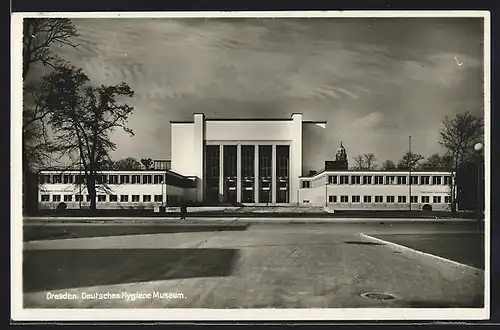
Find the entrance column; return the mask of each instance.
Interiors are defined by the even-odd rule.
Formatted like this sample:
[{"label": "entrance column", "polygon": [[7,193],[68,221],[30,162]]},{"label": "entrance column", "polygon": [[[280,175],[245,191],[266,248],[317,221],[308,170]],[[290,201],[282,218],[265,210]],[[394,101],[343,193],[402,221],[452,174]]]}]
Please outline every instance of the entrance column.
[{"label": "entrance column", "polygon": [[237,151],[236,155],[237,159],[237,174],[236,189],[236,193],[237,203],[241,203],[242,182],[241,171],[242,164],[241,163],[241,145],[239,142],[237,145]]},{"label": "entrance column", "polygon": [[272,181],[271,185],[272,193],[272,204],[276,204],[276,189],[277,185],[276,174],[276,170],[277,166],[276,161],[277,160],[276,153],[276,146],[274,143],[272,146]]},{"label": "entrance column", "polygon": [[257,143],[254,147],[254,153],[255,151],[254,158],[254,202],[257,203],[259,202],[259,146]]},{"label": "entrance column", "polygon": [[219,197],[219,202],[222,203],[224,202],[224,155],[223,151],[224,149],[224,145],[220,144],[222,145],[219,145],[219,194],[218,199]]}]

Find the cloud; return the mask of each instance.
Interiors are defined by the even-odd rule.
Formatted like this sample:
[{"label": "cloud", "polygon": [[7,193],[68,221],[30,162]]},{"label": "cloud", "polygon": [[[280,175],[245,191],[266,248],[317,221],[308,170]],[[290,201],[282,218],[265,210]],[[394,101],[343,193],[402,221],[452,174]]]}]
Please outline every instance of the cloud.
[{"label": "cloud", "polygon": [[[406,136],[410,126],[414,131],[426,132],[421,138],[430,136],[439,130],[440,118],[458,112],[462,107],[480,109],[482,104],[482,52],[481,24],[476,21],[454,20],[323,19],[73,19],[80,34],[78,49],[56,48],[62,56],[84,69],[96,84],[114,84],[125,80],[137,94],[131,102],[137,110],[129,120],[137,135],[132,139],[116,133],[117,155],[128,156],[169,157],[169,120],[192,119],[192,112],[204,112],[216,117],[288,117],[291,112],[303,112],[306,119],[328,120],[329,139],[335,141],[341,139],[357,150],[370,149],[384,158],[390,158],[406,146],[394,140],[395,146],[388,147],[387,140],[395,136]],[[457,66],[455,56],[463,64]],[[431,149],[429,141],[425,148]]]}]

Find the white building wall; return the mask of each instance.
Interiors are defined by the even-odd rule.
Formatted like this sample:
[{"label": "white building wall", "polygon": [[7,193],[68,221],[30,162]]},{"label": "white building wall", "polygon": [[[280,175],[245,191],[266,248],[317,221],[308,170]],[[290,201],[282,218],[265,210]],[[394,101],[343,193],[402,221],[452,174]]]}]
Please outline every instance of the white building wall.
[{"label": "white building wall", "polygon": [[[108,192],[97,184],[97,195],[106,195],[106,202],[96,202],[98,209],[114,209],[118,208],[128,209],[132,208],[137,209],[159,208],[162,204],[161,202],[154,202],[154,195],[162,195],[164,203],[167,201],[167,196],[183,196],[184,192],[182,188],[161,184],[107,184]],[[40,208],[45,209],[56,209],[57,205],[62,202],[66,204],[68,209],[77,209],[81,206],[86,209],[90,204],[87,200],[88,191],[84,183],[80,186],[76,184],[40,184],[38,200],[41,201],[41,196],[48,194],[50,199],[49,202],[39,202]],[[109,202],[109,195],[117,195],[119,201],[115,202]],[[143,203],[143,195],[151,195],[151,202],[147,203]],[[129,202],[120,202],[120,195],[128,195]],[[72,202],[64,202],[64,195],[72,195]],[[60,195],[60,202],[53,202],[52,195]],[[83,195],[83,202],[75,201],[75,195]],[[132,195],[139,195],[139,202],[132,202]]]},{"label": "white building wall", "polygon": [[318,123],[304,122],[302,126],[302,173],[299,175],[308,175],[310,171],[315,171],[319,172],[324,169],[325,160],[332,160],[339,145],[334,145],[328,141],[326,123]]},{"label": "white building wall", "polygon": [[195,163],[192,161],[195,159],[194,144],[194,123],[175,123],[171,125],[171,169],[176,172],[188,176],[195,175],[196,171]]},{"label": "white building wall", "polygon": [[205,139],[208,141],[284,141],[291,140],[295,137],[292,121],[288,120],[278,121],[266,121],[220,120],[207,120],[205,127]]},{"label": "white building wall", "polygon": [[197,197],[196,201],[203,201],[204,191],[204,182],[203,178],[204,174],[204,149],[205,131],[204,114],[194,114],[193,137],[192,160],[191,158],[193,173],[188,176],[194,176],[199,179],[196,180]]},{"label": "white building wall", "polygon": [[[349,184],[326,184],[327,176],[323,174],[310,179],[311,184],[310,188],[301,188],[299,194],[299,205],[326,206],[335,209],[396,209],[409,210],[409,185],[393,185],[387,184],[377,185],[373,184],[369,185]],[[449,203],[445,203],[445,197],[450,195],[450,187],[444,184],[436,185],[427,185],[413,184],[411,187],[411,196],[418,196],[418,203],[412,203],[412,210],[421,210],[424,205],[428,204],[432,206],[433,210],[449,210]],[[373,173],[370,175],[405,175],[400,172],[388,173]],[[386,203],[386,196],[394,196],[396,203]],[[351,196],[360,196],[360,203],[353,203]],[[371,196],[371,203],[363,203],[363,196]],[[383,196],[383,203],[375,203],[375,196]],[[398,203],[398,196],[405,196],[407,203]],[[429,203],[421,203],[421,196],[429,196]],[[432,177],[433,174],[413,172],[411,176],[428,175]],[[433,196],[441,196],[441,203],[434,203]],[[328,196],[337,196],[337,203],[330,202]],[[348,196],[348,203],[341,203],[341,196]],[[352,175],[353,173],[337,173],[329,175]],[[442,181],[444,176],[448,176],[451,174],[441,173]],[[363,173],[356,173],[354,174],[362,176],[369,174]]]}]

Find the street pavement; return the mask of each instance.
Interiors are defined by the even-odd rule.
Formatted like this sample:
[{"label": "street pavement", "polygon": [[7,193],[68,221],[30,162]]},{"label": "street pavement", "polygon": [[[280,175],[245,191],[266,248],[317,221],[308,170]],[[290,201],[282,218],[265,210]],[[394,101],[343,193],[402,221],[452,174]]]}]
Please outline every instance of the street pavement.
[{"label": "street pavement", "polygon": [[[450,240],[455,245],[453,259],[461,259],[459,249],[470,250],[471,244],[482,244],[482,239],[469,239],[466,246],[457,243],[455,236],[482,238],[482,230],[475,223],[372,223],[287,224],[256,224],[243,226],[188,224],[168,224],[151,226],[106,224],[52,226],[64,233],[50,233],[37,238],[33,231],[46,229],[51,226],[37,227],[27,224],[23,230],[32,232],[24,243],[23,264],[24,308],[155,308],[176,307],[213,308],[275,308],[436,307],[482,307],[484,287],[484,272],[478,263],[470,263],[472,256],[451,262],[407,249],[403,250],[370,238],[380,236],[385,241],[400,241],[412,234],[412,249],[428,248],[434,244],[428,239],[419,245],[418,237],[434,237],[434,242],[440,242],[441,249],[435,249],[444,258],[449,257],[442,241]],[[372,300],[361,296],[369,292],[387,293],[396,298],[391,300]],[[103,297],[92,296],[93,293],[116,295]],[[61,299],[55,299],[57,294],[67,294]]]}]

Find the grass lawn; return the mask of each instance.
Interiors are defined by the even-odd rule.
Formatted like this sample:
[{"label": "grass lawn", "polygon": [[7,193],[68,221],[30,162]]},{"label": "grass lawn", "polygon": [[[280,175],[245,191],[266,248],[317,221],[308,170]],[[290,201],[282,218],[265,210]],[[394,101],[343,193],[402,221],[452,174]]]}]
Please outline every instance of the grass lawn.
[{"label": "grass lawn", "polygon": [[369,235],[374,237],[401,245],[426,253],[435,255],[484,270],[484,233],[441,233],[431,234],[427,233],[425,234],[383,234]]}]

